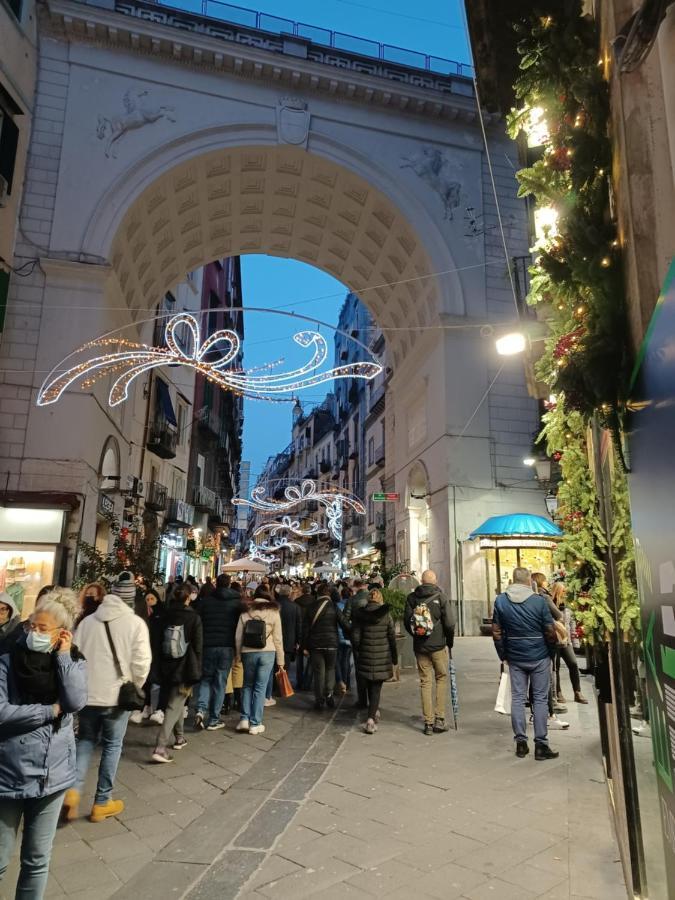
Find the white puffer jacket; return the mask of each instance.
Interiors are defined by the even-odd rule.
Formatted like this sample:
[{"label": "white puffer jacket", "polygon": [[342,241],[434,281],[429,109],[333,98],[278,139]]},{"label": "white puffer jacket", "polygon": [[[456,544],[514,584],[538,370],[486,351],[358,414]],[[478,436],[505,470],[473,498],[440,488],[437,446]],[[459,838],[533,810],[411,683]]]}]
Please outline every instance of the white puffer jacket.
[{"label": "white puffer jacket", "polygon": [[77,628],[74,637],[74,642],[87,660],[88,686],[87,706],[112,707],[117,705],[120,687],[123,681],[118,675],[105,628],[105,621],[109,624],[111,635],[125,680],[131,680],[139,689],[143,687],[149,673],[151,664],[151,651],[147,624],[139,617],[117,596],[108,594],[104,598],[96,612],[84,619]]}]

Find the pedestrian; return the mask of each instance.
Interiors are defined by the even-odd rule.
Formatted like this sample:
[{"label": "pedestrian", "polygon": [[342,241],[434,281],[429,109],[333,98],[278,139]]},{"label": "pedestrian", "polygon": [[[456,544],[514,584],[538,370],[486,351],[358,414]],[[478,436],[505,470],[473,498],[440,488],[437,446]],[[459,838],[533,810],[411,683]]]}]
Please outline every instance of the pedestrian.
[{"label": "pedestrian", "polygon": [[532,591],[530,571],[518,566],[513,571],[513,582],[497,597],[493,610],[492,633],[499,659],[508,665],[511,684],[511,718],[516,744],[516,756],[523,759],[529,752],[525,711],[525,702],[528,691],[528,681],[531,685],[535,740],[535,760],[556,759],[560,754],[549,747],[547,726],[551,665],[558,637],[546,599]]},{"label": "pedestrian", "polygon": [[110,589],[111,594],[118,596],[124,602],[134,611],[136,602],[137,588],[136,582],[132,572],[125,570],[118,574]]},{"label": "pedestrian", "polygon": [[156,648],[161,644],[160,635],[162,630],[163,618],[167,604],[161,601],[157,592],[151,588],[147,588],[143,601],[145,605],[145,613],[143,617],[148,627],[152,658],[150,671],[144,687],[145,699],[145,705],[142,711],[138,710],[132,712],[129,721],[134,724],[141,724],[145,722],[161,725],[163,722],[167,699],[166,694],[160,687],[160,660]]},{"label": "pedestrian", "polygon": [[224,727],[220,717],[224,702],[225,690],[234,659],[236,630],[241,610],[241,595],[232,589],[230,575],[220,573],[217,577],[215,589],[199,598],[193,606],[202,621],[204,638],[203,666],[201,679],[195,690],[195,711],[194,724],[197,729],[217,730]]},{"label": "pedestrian", "polygon": [[5,876],[22,823],[23,827],[20,856],[20,870],[15,897],[40,900],[45,894],[52,847],[65,793],[75,781],[75,742],[72,716],[83,707],[87,699],[86,664],[82,655],[73,644],[72,628],[78,605],[73,591],[59,590],[43,594],[28,622],[28,632],[23,631],[8,653],[0,655],[0,881]]},{"label": "pedestrian", "polygon": [[16,640],[21,636],[21,630],[19,627],[21,623],[21,616],[14,600],[11,595],[5,592],[0,592],[0,654],[8,651]]},{"label": "pedestrian", "polygon": [[190,605],[190,591],[186,586],[175,589],[162,619],[162,630],[156,632],[155,654],[159,659],[159,673],[161,689],[166,697],[166,704],[163,721],[151,759],[157,763],[169,763],[174,759],[169,752],[169,745],[175,750],[182,750],[187,744],[183,728],[185,703],[192,693],[192,687],[200,680],[202,673],[203,629],[201,618]]},{"label": "pedestrian", "polygon": [[[422,582],[407,597],[403,624],[413,638],[413,645],[420,682],[421,698],[424,721],[424,735],[430,735],[447,731],[445,714],[448,689],[449,656],[454,642],[455,615],[452,603],[438,587],[436,574],[432,569],[422,572]],[[435,682],[435,700],[433,694]]]},{"label": "pedestrian", "polygon": [[579,668],[572,643],[571,612],[565,605],[565,599],[568,588],[561,582],[557,582],[552,586],[551,597],[552,602],[562,615],[565,628],[565,633],[556,650],[555,670],[556,684],[556,694],[558,702],[564,703],[565,699],[562,693],[560,678],[560,663],[562,659],[566,664],[573,690],[575,703],[587,704],[588,700],[582,694]]},{"label": "pedestrian", "polygon": [[89,819],[96,823],[120,814],[124,808],[124,801],[112,799],[114,784],[130,713],[118,707],[120,688],[125,681],[133,682],[138,689],[142,690],[150,670],[151,656],[148,627],[133,611],[133,607],[115,594],[106,594],[95,612],[80,623],[75,633],[75,640],[88,662],[88,689],[86,706],[80,711],[77,750],[77,777],[75,787],[67,791],[64,803],[65,816],[68,821],[77,818],[82,790],[95,746],[100,740],[102,748],[95,796]]},{"label": "pedestrian", "polygon": [[336,663],[336,690],[343,695],[351,690],[351,667],[352,645],[346,631],[344,620],[344,611],[347,603],[352,594],[351,589],[346,586],[342,586],[340,600],[335,604],[338,616],[338,645]]},{"label": "pedestrian", "polygon": [[[545,598],[549,610],[554,621],[554,625],[558,634],[559,642],[555,657],[552,661],[552,676],[550,685],[548,706],[549,710],[549,730],[554,729],[566,730],[570,723],[558,718],[558,714],[567,713],[567,708],[564,704],[564,697],[558,695],[554,692],[556,664],[560,667],[557,650],[566,640],[566,631],[563,620],[563,613],[556,604],[548,587],[548,582],[544,573],[532,573],[532,587],[534,592],[539,594]],[[530,684],[530,705],[532,702]]]},{"label": "pedestrian", "polygon": [[79,602],[80,608],[79,613],[72,628],[76,629],[83,620],[88,616],[96,612],[106,593],[104,585],[99,582],[86,584],[82,589],[79,596]]},{"label": "pedestrian", "polygon": [[352,644],[357,649],[358,663],[358,672],[365,684],[368,703],[367,720],[364,727],[365,734],[373,734],[377,729],[380,718],[380,699],[383,682],[393,677],[393,668],[398,661],[395,629],[389,606],[385,604],[382,592],[378,589],[370,589],[368,604],[355,612],[352,624]]},{"label": "pedestrian", "polygon": [[[365,582],[359,578],[355,578],[352,585],[352,595],[347,600],[342,614],[341,623],[347,636],[351,637],[351,623],[355,612],[365,607],[369,601],[369,595]],[[353,706],[358,709],[366,709],[368,704],[365,685],[358,673],[358,653],[352,645],[357,688],[357,699]]]},{"label": "pedestrian", "polygon": [[290,584],[282,583],[276,587],[276,598],[279,603],[286,665],[295,660],[301,645],[302,637],[302,614],[294,599],[294,592]]},{"label": "pedestrian", "polygon": [[[303,652],[297,654],[296,665],[296,690],[300,691],[309,689],[311,681],[311,668],[309,665],[305,666],[306,659]],[[302,582],[298,587],[298,591],[295,602],[301,613],[302,622],[304,622],[308,608],[314,603],[316,598],[311,588],[307,582]]]},{"label": "pedestrian", "polygon": [[285,665],[282,628],[279,607],[270,594],[258,587],[252,601],[246,610],[240,616],[236,632],[236,656],[243,662],[244,676],[240,720],[236,727],[237,731],[257,735],[265,732],[263,721],[265,695],[270,672],[274,667],[275,661],[280,668]]},{"label": "pedestrian", "polygon": [[310,657],[315,697],[315,709],[319,711],[326,707],[335,708],[334,689],[338,640],[337,629],[337,611],[331,597],[330,588],[325,585],[320,587],[317,599],[306,609],[303,625],[303,636],[302,643],[304,655]]}]

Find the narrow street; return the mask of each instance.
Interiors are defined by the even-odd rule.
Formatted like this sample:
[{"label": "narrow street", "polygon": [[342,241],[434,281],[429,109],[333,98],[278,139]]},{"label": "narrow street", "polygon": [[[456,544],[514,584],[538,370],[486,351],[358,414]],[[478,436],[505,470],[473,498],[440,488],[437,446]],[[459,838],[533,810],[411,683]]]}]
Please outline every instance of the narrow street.
[{"label": "narrow street", "polygon": [[[266,712],[266,735],[255,739],[234,734],[235,717],[229,717],[226,731],[187,735],[190,743],[172,766],[146,764],[155,728],[130,727],[116,792],[127,804],[120,819],[94,825],[83,819],[57,833],[48,898],[66,898],[214,898],[346,897],[521,898],[617,900],[625,895],[621,866],[610,820],[601,764],[595,707],[569,706],[570,731],[552,733],[551,744],[562,752],[559,761],[541,764],[513,757],[509,720],[493,713],[497,669],[491,640],[468,637],[457,641],[455,652],[461,706],[460,731],[425,739],[420,732],[417,677],[408,669],[399,684],[386,685],[379,733],[367,738],[356,725],[352,709],[339,709],[332,719],[314,715],[305,694]],[[13,884],[14,870],[3,884]]]}]

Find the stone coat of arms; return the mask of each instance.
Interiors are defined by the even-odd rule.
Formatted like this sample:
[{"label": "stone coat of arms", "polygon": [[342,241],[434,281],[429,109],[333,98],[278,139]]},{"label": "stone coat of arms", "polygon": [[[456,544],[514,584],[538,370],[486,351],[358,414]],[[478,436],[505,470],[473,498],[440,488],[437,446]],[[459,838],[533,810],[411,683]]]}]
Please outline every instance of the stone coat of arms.
[{"label": "stone coat of arms", "polygon": [[298,98],[286,97],[278,101],[276,113],[278,137],[279,142],[302,147],[306,149],[309,135],[311,116],[307,107],[307,103]]}]

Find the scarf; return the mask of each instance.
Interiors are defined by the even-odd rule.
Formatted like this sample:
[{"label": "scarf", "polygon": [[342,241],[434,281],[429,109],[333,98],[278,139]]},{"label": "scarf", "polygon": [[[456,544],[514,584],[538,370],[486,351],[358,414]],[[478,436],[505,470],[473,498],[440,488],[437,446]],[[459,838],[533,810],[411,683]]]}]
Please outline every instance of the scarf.
[{"label": "scarf", "polygon": [[19,695],[21,704],[37,704],[50,705],[59,701],[59,684],[57,676],[55,655],[54,651],[47,653],[42,653],[30,650],[22,640],[15,645],[12,651],[12,671]]}]

